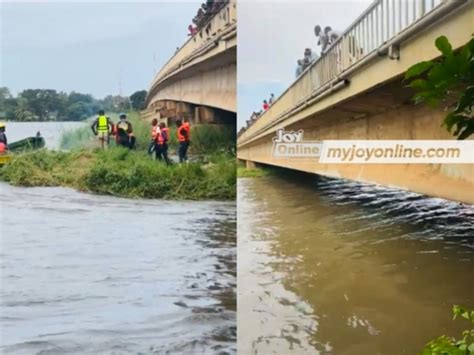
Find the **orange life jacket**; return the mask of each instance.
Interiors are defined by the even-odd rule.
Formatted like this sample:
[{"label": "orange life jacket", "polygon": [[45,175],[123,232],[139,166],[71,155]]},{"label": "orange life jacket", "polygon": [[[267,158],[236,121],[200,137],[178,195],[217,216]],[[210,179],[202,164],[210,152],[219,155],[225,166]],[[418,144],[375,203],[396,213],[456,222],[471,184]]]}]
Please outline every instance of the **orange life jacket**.
[{"label": "orange life jacket", "polygon": [[[169,139],[169,129],[166,127],[165,127],[161,129],[161,133],[158,136],[158,143],[162,145],[167,143]],[[167,136],[166,140],[164,140],[164,134]]]},{"label": "orange life jacket", "polygon": [[187,137],[189,141],[190,138],[190,126],[189,122],[183,122],[183,125],[187,133]]},{"label": "orange life jacket", "polygon": [[183,125],[182,125],[177,129],[177,133],[178,141],[180,142],[184,142],[188,140],[186,136],[182,134],[184,130],[187,134],[187,130],[185,126]]},{"label": "orange life jacket", "polygon": [[154,126],[152,126],[151,133],[152,138],[155,142],[156,141],[158,140],[160,135],[159,132],[160,134],[160,129],[158,125]]}]

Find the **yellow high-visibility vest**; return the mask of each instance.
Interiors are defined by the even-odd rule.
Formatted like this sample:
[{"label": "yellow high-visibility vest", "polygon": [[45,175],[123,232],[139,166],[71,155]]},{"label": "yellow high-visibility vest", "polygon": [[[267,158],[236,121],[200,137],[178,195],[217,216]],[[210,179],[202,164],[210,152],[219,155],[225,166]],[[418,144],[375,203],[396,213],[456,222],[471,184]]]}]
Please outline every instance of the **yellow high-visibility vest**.
[{"label": "yellow high-visibility vest", "polygon": [[97,132],[102,133],[108,133],[109,131],[108,118],[104,115],[102,115],[98,117],[97,126]]}]

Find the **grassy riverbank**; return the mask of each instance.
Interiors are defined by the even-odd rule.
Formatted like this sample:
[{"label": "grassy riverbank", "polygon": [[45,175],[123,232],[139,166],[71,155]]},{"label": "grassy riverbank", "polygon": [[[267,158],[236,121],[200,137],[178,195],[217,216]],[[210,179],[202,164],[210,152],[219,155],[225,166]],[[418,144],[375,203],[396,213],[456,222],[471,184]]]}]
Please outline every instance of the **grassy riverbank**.
[{"label": "grassy riverbank", "polygon": [[[202,125],[192,127],[192,143],[189,150],[189,154],[209,155],[221,151],[234,151],[236,138],[235,127],[230,125],[226,126],[222,125]],[[66,132],[61,136],[60,145],[61,149],[66,150],[82,150],[86,148],[92,148],[97,146],[97,141],[92,132],[90,125],[92,122],[92,118],[87,121],[85,126],[72,131]],[[139,118],[138,113],[132,112],[127,115],[130,122],[132,124],[137,143],[137,150],[146,150],[150,139],[150,123]],[[170,142],[169,142],[171,153],[178,148],[178,144],[176,137],[176,127],[170,125]],[[118,122],[119,119],[117,114],[109,114],[110,117],[113,122]]]},{"label": "grassy riverbank", "polygon": [[89,150],[62,152],[43,150],[16,155],[10,163],[0,170],[0,179],[18,186],[57,186],[70,187],[93,193],[133,198],[193,199],[194,200],[207,199],[226,200],[235,198],[236,192],[235,188],[236,180],[235,158],[225,154],[216,154],[209,157],[209,163],[205,165],[195,163],[167,166],[152,159],[142,152],[138,151],[131,151],[121,148],[114,148],[106,151],[96,150]]},{"label": "grassy riverbank", "polygon": [[[86,126],[64,134],[61,140],[61,148],[68,151],[42,150],[15,155],[10,163],[0,169],[0,180],[19,186],[59,186],[70,187],[87,192],[133,198],[152,198],[201,200],[205,199],[224,200],[236,199],[235,133],[234,127],[214,126],[193,127],[192,140],[189,152],[193,162],[168,166],[151,158],[146,152],[150,139],[150,130],[149,123],[139,119],[137,114],[131,113],[129,118],[133,126],[137,142],[136,150],[132,151],[117,146],[112,141],[108,150],[97,149],[97,141],[91,132],[90,127]],[[169,155],[174,155],[177,148],[175,131],[172,127]]]},{"label": "grassy riverbank", "polygon": [[257,167],[253,168],[246,168],[245,164],[241,162],[240,161],[237,165],[237,177],[240,178],[255,178],[264,177],[270,175],[272,172],[271,168],[268,167],[266,168]]}]

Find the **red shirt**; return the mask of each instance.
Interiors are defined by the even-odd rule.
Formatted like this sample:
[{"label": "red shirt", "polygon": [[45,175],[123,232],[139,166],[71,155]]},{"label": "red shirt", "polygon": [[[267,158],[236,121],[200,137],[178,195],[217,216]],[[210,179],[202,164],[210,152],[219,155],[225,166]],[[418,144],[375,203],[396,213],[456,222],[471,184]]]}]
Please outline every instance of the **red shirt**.
[{"label": "red shirt", "polygon": [[268,110],[269,106],[268,103],[264,103],[263,105],[263,109],[266,110]]}]

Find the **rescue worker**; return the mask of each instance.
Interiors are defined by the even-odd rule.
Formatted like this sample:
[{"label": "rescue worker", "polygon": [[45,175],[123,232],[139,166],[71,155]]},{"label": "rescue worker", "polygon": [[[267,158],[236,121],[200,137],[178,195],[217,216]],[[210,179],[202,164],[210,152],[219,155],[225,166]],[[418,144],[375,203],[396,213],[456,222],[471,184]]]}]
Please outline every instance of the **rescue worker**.
[{"label": "rescue worker", "polygon": [[152,127],[151,130],[151,141],[148,148],[148,154],[151,155],[155,152],[156,155],[156,146],[158,142],[158,136],[160,132],[160,128],[158,124],[158,121],[155,117],[151,122]]},{"label": "rescue worker", "polygon": [[185,128],[188,134],[188,138],[190,141],[190,125],[189,120],[188,118],[184,118],[183,121],[183,125]]},{"label": "rescue worker", "polygon": [[116,126],[116,144],[133,150],[135,143],[135,138],[133,134],[133,129],[131,123],[127,119],[126,113],[120,113],[119,118],[120,119]]},{"label": "rescue worker", "polygon": [[99,140],[101,144],[101,148],[105,148],[109,144],[110,136],[113,128],[113,124],[109,118],[109,117],[105,116],[105,112],[99,109],[98,116],[94,121],[91,126],[92,132],[93,130],[94,135],[98,136]]},{"label": "rescue worker", "polygon": [[4,123],[0,122],[0,154],[3,154],[7,152],[8,148],[8,146],[7,137],[5,133],[6,127]]},{"label": "rescue worker", "polygon": [[169,134],[169,130],[166,126],[166,124],[162,122],[159,126],[160,127],[160,131],[158,135],[158,143],[159,147],[157,151],[157,158],[160,160],[164,159],[166,164],[170,166],[171,163],[168,156],[168,143],[170,135]]},{"label": "rescue worker", "polygon": [[[190,123],[188,118],[184,118],[183,121],[183,126],[185,127],[187,134],[187,138],[186,145],[187,143],[186,151],[186,153],[188,149],[190,144],[191,136],[191,131],[190,133],[191,128]],[[187,160],[187,155],[186,158]]]},{"label": "rescue worker", "polygon": [[179,151],[178,149],[179,161],[181,163],[187,161],[187,151],[189,144],[189,139],[188,132],[185,126],[179,118],[176,122],[177,128],[177,136],[179,144]]}]

